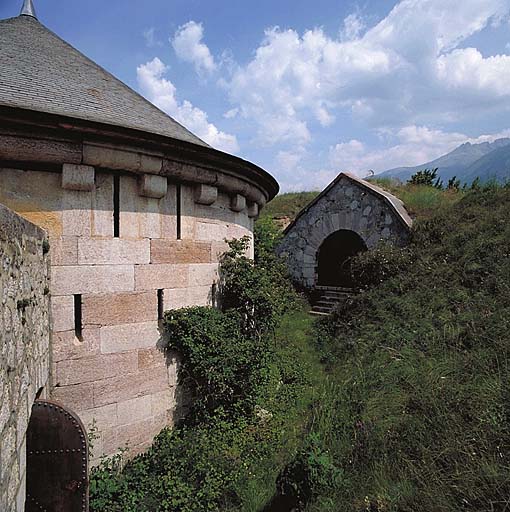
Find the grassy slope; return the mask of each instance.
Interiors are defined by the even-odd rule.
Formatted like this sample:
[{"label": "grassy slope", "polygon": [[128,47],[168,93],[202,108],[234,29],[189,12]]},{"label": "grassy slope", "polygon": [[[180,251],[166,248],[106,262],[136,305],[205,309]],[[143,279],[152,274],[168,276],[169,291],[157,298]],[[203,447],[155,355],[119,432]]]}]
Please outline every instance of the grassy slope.
[{"label": "grassy slope", "polygon": [[288,193],[280,194],[267,204],[262,211],[262,216],[276,219],[287,218],[294,219],[301,210],[320,193],[317,191],[307,191],[309,192]]},{"label": "grassy slope", "polygon": [[490,189],[468,195],[456,204],[445,206],[426,222],[418,222],[410,249],[391,255],[402,263],[396,275],[369,290],[323,325],[318,337],[320,348],[332,373],[330,390],[316,407],[314,424],[316,433],[333,456],[343,476],[321,491],[309,511],[334,511],[502,511],[508,509],[510,496],[510,243],[510,189]]}]

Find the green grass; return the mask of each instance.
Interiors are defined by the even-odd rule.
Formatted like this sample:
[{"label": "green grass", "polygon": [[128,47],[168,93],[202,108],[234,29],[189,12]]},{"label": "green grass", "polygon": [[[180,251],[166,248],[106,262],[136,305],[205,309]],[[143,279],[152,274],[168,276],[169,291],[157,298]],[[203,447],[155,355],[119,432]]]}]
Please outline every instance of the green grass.
[{"label": "green grass", "polygon": [[391,193],[402,200],[407,210],[412,217],[422,219],[427,218],[435,214],[439,209],[448,208],[460,200],[466,194],[461,190],[454,190],[438,189],[433,187],[422,185],[403,184],[396,180],[389,178],[371,178],[369,181]]},{"label": "green grass", "polygon": [[443,204],[437,213],[417,222],[410,248],[393,251],[393,257],[404,262],[388,280],[374,285],[318,327],[317,341],[330,375],[321,400],[314,406],[312,432],[322,439],[324,450],[330,453],[343,478],[320,490],[306,509],[310,512],[342,511],[411,512],[505,511],[510,507],[510,226],[510,189],[489,187],[484,190],[468,194],[453,204]]},{"label": "green grass", "polygon": [[287,218],[294,219],[301,210],[319,194],[319,191],[307,191],[309,192],[286,193],[278,195],[270,202],[266,205],[262,211],[262,216],[277,219]]}]

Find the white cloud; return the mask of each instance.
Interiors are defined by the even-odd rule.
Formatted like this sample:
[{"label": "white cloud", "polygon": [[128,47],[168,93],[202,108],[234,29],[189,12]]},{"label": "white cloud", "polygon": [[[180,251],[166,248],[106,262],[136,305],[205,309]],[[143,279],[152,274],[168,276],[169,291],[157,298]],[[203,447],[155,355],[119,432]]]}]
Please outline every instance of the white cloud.
[{"label": "white cloud", "polygon": [[510,98],[510,55],[497,55],[484,58],[480,52],[474,48],[456,49],[449,54],[440,56],[437,61],[437,77],[450,88],[467,92],[477,91],[485,94],[489,93],[497,97],[505,97]]},{"label": "white cloud", "polygon": [[150,27],[143,32],[143,36],[145,40],[148,47],[162,46],[161,42],[157,40],[154,27]]},{"label": "white cloud", "polygon": [[210,145],[223,151],[234,153],[239,151],[239,146],[235,136],[222,132],[213,124],[208,121],[207,114],[186,100],[179,102],[176,96],[176,89],[172,82],[164,77],[168,68],[158,57],[137,68],[138,83],[144,95],[153,103]]},{"label": "white cloud", "polygon": [[334,123],[339,112],[344,112],[375,127],[444,122],[485,114],[488,110],[501,111],[510,110],[510,57],[505,55],[483,56],[477,49],[457,47],[471,36],[503,18],[510,10],[510,0],[401,0],[381,22],[366,31],[358,15],[352,13],[344,21],[344,28],[338,39],[329,37],[322,29],[313,29],[300,34],[294,30],[282,30],[277,27],[266,30],[264,39],[249,62],[234,69],[232,77],[224,82],[232,104],[243,118],[255,127],[257,144],[274,145],[284,143],[305,144],[313,140],[316,124],[325,127]]},{"label": "white cloud", "polygon": [[468,142],[475,144],[483,142],[491,142],[499,138],[510,136],[510,130],[505,130],[496,134],[482,135],[478,137],[471,138],[464,134],[455,132],[447,132],[422,126],[409,125],[400,129],[395,133],[385,133],[396,142],[386,148],[372,150],[360,141],[355,139],[337,144],[330,148],[330,165],[339,171],[351,171],[363,176],[371,169],[377,172],[397,167],[419,165],[435,159],[451,151],[461,144]]},{"label": "white cloud", "polygon": [[179,27],[171,41],[173,47],[178,57],[184,61],[194,64],[196,71],[200,74],[204,72],[213,72],[216,68],[216,63],[207,45],[202,42],[204,33],[202,24],[194,21],[191,21]]},{"label": "white cloud", "polygon": [[358,13],[352,13],[345,18],[343,22],[343,27],[340,34],[342,40],[350,40],[357,39],[366,26],[363,20]]}]

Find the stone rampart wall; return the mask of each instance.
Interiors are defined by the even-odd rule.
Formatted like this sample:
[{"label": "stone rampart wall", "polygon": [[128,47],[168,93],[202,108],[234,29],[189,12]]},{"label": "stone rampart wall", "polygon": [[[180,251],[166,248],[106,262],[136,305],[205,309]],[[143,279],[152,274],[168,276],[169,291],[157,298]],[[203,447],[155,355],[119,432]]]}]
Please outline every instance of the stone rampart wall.
[{"label": "stone rampart wall", "polygon": [[[212,304],[218,273],[218,257],[227,248],[224,239],[252,235],[254,215],[238,196],[233,197],[213,187],[173,183],[162,177],[142,178],[124,173],[119,177],[120,201],[119,237],[114,237],[114,174],[80,166],[74,166],[65,173],[0,169],[0,199],[28,219],[48,230],[50,239],[51,276],[52,346],[53,360],[51,397],[74,410],[89,430],[94,425],[97,430],[92,452],[95,461],[102,454],[111,455],[128,444],[131,455],[145,450],[162,428],[173,423],[178,406],[176,360],[165,355],[158,316],[162,306],[164,310],[189,306]],[[81,304],[81,333],[76,332],[76,295]],[[177,186],[180,190],[180,240],[177,222]]]},{"label": "stone rampart wall", "polygon": [[0,370],[0,510],[7,512],[23,512],[25,499],[26,451],[26,433],[32,405],[37,395],[44,396],[49,376],[50,358],[49,349],[50,339],[49,326],[49,268],[45,232],[0,204],[0,345],[1,349]]}]

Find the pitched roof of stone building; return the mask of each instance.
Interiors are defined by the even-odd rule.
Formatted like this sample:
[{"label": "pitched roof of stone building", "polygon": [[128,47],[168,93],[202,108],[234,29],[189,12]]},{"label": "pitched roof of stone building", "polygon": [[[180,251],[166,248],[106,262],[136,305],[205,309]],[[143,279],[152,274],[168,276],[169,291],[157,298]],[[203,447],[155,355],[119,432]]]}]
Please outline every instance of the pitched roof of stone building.
[{"label": "pitched roof of stone building", "polygon": [[207,144],[119,80],[56,35],[30,15],[21,15],[15,18],[0,20],[0,105],[53,114],[110,125],[139,130],[208,147]]},{"label": "pitched roof of stone building", "polygon": [[285,233],[290,231],[300,217],[307,213],[311,207],[320,201],[331,189],[335,187],[342,178],[345,178],[364,188],[371,193],[379,197],[390,205],[397,215],[406,226],[410,228],[413,222],[405,208],[403,202],[399,199],[385,190],[350,173],[342,172],[316,197],[306,206],[298,214],[292,223],[285,229]]}]

